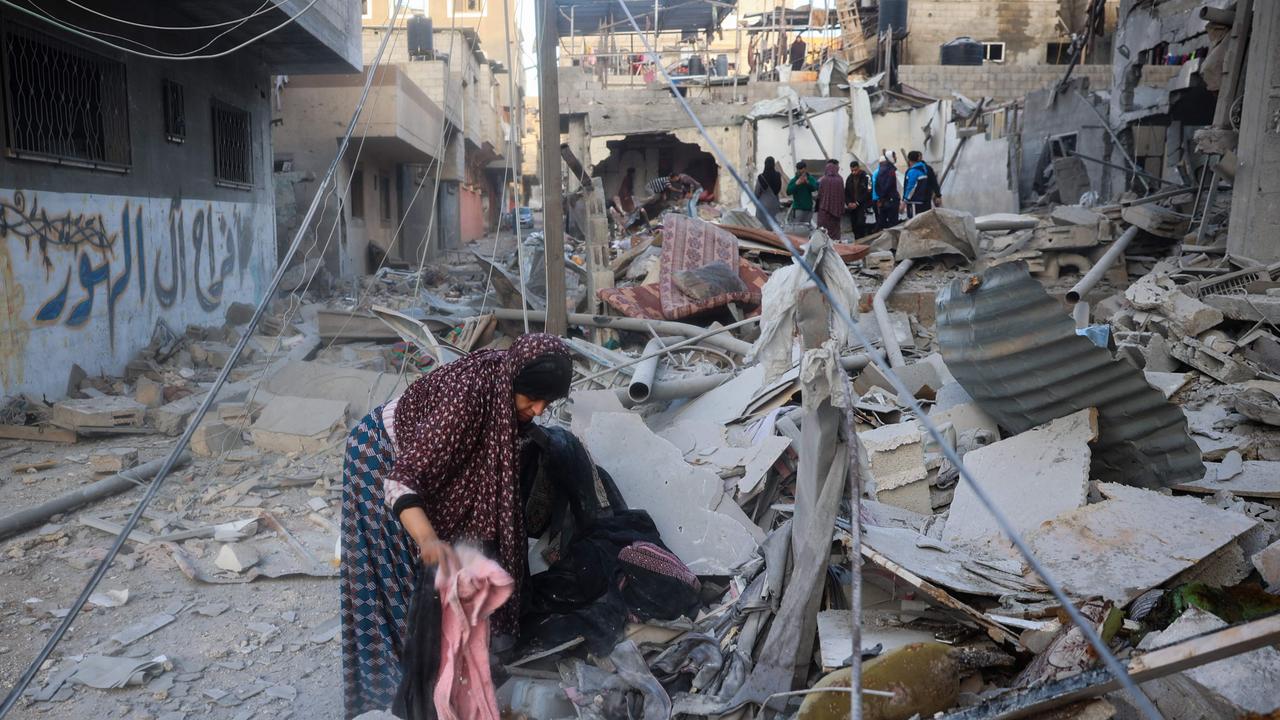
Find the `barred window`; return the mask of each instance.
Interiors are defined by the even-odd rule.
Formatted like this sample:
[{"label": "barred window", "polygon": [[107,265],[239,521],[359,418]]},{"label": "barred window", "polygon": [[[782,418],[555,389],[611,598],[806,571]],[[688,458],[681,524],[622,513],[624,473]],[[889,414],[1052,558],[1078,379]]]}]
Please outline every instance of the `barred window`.
[{"label": "barred window", "polygon": [[212,103],[212,118],[215,177],[218,182],[237,187],[250,188],[253,182],[251,116],[249,112],[215,100]]},{"label": "barred window", "polygon": [[185,142],[186,132],[184,88],[181,84],[165,79],[162,84],[163,111],[164,115],[165,135],[168,141],[178,143]]},{"label": "barred window", "polygon": [[7,151],[10,156],[46,160],[119,170],[127,168],[131,163],[126,72],[124,62],[94,53],[6,18],[3,30],[3,76]]}]

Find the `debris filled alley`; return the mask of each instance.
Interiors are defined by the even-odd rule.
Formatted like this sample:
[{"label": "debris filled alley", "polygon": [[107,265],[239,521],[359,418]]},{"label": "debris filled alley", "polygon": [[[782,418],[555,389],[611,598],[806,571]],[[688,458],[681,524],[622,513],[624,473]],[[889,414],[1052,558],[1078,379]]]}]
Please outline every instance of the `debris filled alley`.
[{"label": "debris filled alley", "polygon": [[[1189,720],[1280,717],[1280,204],[1269,181],[1280,173],[1280,5],[1254,0],[696,2],[340,0],[148,4],[13,1],[0,10],[7,154],[0,162],[0,468],[0,717],[187,719],[448,717],[611,720],[680,718]],[[449,485],[359,484],[446,429],[401,424],[422,395],[448,408],[449,482],[492,478],[519,517],[515,571],[494,535],[447,536]],[[567,350],[567,392],[533,393],[516,361],[526,343]],[[465,485],[468,513],[497,504],[491,486]],[[476,376],[499,390],[498,410],[474,408]],[[92,85],[69,120],[57,85]],[[365,655],[368,633],[385,635],[394,668]],[[398,542],[408,560],[396,568],[377,564]],[[449,375],[456,368],[500,367],[488,375]],[[488,470],[468,475],[467,452]]]}]

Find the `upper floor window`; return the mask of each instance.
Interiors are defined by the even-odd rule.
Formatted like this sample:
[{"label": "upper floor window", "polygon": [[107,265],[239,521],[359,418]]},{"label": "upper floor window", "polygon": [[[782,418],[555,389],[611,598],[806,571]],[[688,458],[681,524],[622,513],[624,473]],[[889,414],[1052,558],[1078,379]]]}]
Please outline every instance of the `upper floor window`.
[{"label": "upper floor window", "polygon": [[251,188],[253,181],[252,122],[250,113],[217,100],[212,100],[212,134],[215,170],[215,178],[218,183],[243,188]]},{"label": "upper floor window", "polygon": [[126,74],[124,62],[92,52],[6,19],[3,32],[3,75],[7,152],[14,157],[47,160],[115,170],[127,169],[131,162]]},{"label": "upper floor window", "polygon": [[165,135],[168,142],[181,143],[185,142],[186,134],[185,106],[184,89],[183,85],[166,79],[162,83],[162,99]]},{"label": "upper floor window", "polygon": [[449,14],[455,16],[469,16],[482,17],[487,16],[487,0],[449,0]]},{"label": "upper floor window", "polygon": [[984,60],[988,62],[1004,62],[1005,58],[1005,42],[984,42]]}]

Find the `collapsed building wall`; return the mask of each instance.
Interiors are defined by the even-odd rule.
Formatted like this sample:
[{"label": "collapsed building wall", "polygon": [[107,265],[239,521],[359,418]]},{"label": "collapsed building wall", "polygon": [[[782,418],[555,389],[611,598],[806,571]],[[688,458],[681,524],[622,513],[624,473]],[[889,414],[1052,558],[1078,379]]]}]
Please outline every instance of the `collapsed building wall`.
[{"label": "collapsed building wall", "polygon": [[1253,34],[1248,57],[1237,154],[1240,159],[1235,179],[1228,243],[1230,254],[1268,263],[1280,260],[1280,185],[1275,181],[1280,175],[1280,40],[1280,4],[1272,2],[1254,3]]},{"label": "collapsed building wall", "polygon": [[[1025,100],[1020,129],[1021,158],[1018,168],[1018,192],[1023,199],[1030,199],[1047,192],[1055,158],[1063,158],[1074,153],[1111,163],[1111,139],[1098,113],[1105,115],[1107,110],[1104,100],[1098,96],[1089,94],[1087,82],[1082,79],[1073,79],[1054,97],[1052,87],[1029,94]],[[1101,198],[1109,197],[1111,188],[1105,166],[1096,162],[1084,161],[1084,171],[1087,175],[1088,189]],[[1071,204],[1079,201],[1078,197],[1060,197],[1063,203]]]}]

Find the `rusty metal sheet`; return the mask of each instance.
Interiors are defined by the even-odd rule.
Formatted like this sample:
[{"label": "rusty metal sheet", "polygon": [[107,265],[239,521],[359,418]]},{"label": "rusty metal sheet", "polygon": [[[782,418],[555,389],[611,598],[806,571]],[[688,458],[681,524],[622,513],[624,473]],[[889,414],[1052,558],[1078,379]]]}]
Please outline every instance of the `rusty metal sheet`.
[{"label": "rusty metal sheet", "polygon": [[1075,333],[1074,321],[1028,272],[1024,262],[999,265],[978,275],[961,276],[939,292],[936,299],[938,340],[947,367],[973,399],[1005,429],[1015,434],[1086,408],[1096,407],[1099,412],[1100,437],[1093,446],[1092,478],[1148,488],[1159,488],[1200,479],[1204,473],[1200,450],[1188,435],[1186,419],[1181,409],[1167,402],[1161,392],[1151,387],[1139,370]]}]

